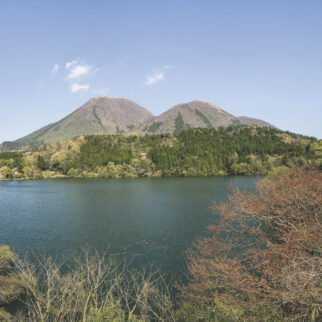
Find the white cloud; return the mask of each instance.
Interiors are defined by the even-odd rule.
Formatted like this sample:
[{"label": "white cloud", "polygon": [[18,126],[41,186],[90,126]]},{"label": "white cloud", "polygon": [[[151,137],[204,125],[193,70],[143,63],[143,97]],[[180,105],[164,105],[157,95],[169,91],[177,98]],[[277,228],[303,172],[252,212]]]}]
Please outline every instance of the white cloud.
[{"label": "white cloud", "polygon": [[159,81],[164,79],[165,75],[165,73],[163,72],[157,72],[147,77],[146,82],[147,85],[151,85]]},{"label": "white cloud", "polygon": [[[92,75],[99,70],[93,65],[86,64],[84,61],[79,58],[66,62],[65,67],[67,75],[66,74],[65,80],[69,85],[71,93],[84,92],[88,92],[90,88],[90,84],[80,84],[80,79],[83,79],[84,76]],[[100,88],[102,89],[96,89],[96,93],[100,95],[106,95],[107,89]]]},{"label": "white cloud", "polygon": [[73,60],[69,62],[68,61],[65,65],[65,68],[68,69],[79,62],[79,59],[75,59],[77,60]]},{"label": "white cloud", "polygon": [[108,88],[100,88],[92,91],[93,93],[93,94],[97,95],[106,96],[109,90]]},{"label": "white cloud", "polygon": [[88,65],[84,64],[86,65],[74,65],[71,70],[67,76],[67,79],[71,80],[73,79],[77,79],[81,77],[82,76],[88,75],[91,71],[92,67],[92,65]]},{"label": "white cloud", "polygon": [[76,93],[80,91],[88,92],[87,91],[89,90],[90,86],[90,84],[85,84],[83,85],[75,83],[70,86],[71,93]]},{"label": "white cloud", "polygon": [[53,77],[59,70],[59,67],[61,67],[57,64],[56,63],[53,67],[52,72]]}]

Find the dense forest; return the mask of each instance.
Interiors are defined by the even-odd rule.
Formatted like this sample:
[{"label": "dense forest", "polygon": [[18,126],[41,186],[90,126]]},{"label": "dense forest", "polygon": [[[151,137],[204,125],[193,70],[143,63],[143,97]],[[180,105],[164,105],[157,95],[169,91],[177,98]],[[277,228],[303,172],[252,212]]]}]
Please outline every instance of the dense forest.
[{"label": "dense forest", "polygon": [[40,147],[31,151],[0,152],[0,179],[9,179],[42,178],[59,177],[108,177],[112,178],[127,177],[173,176],[207,176],[233,174],[248,175],[264,175],[279,167],[297,167],[310,166],[321,168],[322,150],[322,144],[320,140],[274,129],[252,126],[232,126],[209,129],[191,129],[175,135],[165,134],[140,136],[136,135],[89,135],[64,142]]}]

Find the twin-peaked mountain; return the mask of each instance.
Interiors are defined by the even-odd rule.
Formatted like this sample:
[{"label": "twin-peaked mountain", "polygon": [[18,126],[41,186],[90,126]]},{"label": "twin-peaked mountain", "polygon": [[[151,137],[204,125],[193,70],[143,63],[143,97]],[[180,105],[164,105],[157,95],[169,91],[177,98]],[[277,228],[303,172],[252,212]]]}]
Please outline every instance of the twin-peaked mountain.
[{"label": "twin-peaked mountain", "polygon": [[273,127],[272,125],[260,120],[244,117],[236,117],[230,114],[216,106],[206,101],[198,100],[183,104],[176,105],[164,113],[159,116],[155,117],[147,110],[134,102],[124,98],[97,97],[90,100],[60,121],[48,125],[24,137],[12,142],[5,142],[0,146],[0,150],[9,150],[35,147],[44,144],[49,144],[57,142],[62,142],[77,136],[91,134],[126,134],[134,132],[138,134],[170,133],[175,134],[187,129],[194,128],[210,128],[224,126],[246,124],[251,124],[262,126]]}]

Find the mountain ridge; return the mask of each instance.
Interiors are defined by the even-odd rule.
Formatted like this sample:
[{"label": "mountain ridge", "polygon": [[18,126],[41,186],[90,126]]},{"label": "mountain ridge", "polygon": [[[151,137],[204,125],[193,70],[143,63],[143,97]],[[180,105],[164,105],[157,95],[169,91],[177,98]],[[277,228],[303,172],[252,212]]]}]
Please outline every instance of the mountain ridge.
[{"label": "mountain ridge", "polygon": [[248,116],[238,116],[237,119],[242,123],[240,124],[247,125],[256,125],[262,127],[271,127],[276,128],[275,126],[267,122],[260,119],[247,117]]},{"label": "mountain ridge", "polygon": [[208,101],[204,100],[195,100],[190,102],[178,104],[174,106],[158,116],[154,116],[150,111],[131,100],[120,97],[112,97],[102,96],[92,98],[60,120],[49,124],[25,136],[14,141],[6,141],[0,144],[0,151],[8,150],[34,148],[41,145],[62,142],[77,136],[92,134],[128,134],[134,132],[138,134],[158,134],[165,133],[176,134],[191,128],[212,128],[222,126],[251,124],[268,127],[275,127],[264,121],[247,117],[236,117]]}]

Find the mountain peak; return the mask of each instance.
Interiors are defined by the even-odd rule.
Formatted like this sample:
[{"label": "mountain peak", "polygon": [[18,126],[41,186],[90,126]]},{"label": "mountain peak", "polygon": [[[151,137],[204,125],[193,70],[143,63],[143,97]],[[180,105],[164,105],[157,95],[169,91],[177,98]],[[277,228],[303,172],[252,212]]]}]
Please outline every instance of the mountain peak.
[{"label": "mountain peak", "polygon": [[200,104],[207,105],[218,110],[223,110],[219,108],[219,107],[212,103],[206,100],[201,99],[197,99],[197,100],[192,101],[189,103],[186,104]]},{"label": "mountain peak", "polygon": [[92,97],[88,102],[102,101],[106,100],[107,101],[114,101],[119,100],[130,101],[129,99],[121,97],[102,96],[95,96],[97,97]]},{"label": "mountain peak", "polygon": [[13,142],[7,142],[5,148],[12,149],[31,147],[35,147],[44,144],[49,144],[57,142],[62,142],[68,139],[71,139],[77,136],[100,133],[111,134],[119,134],[131,132],[135,128],[142,122],[146,121],[152,118],[153,114],[134,102],[127,99],[103,96],[92,98],[80,107],[64,118],[57,122],[46,126],[24,137]]},{"label": "mountain peak", "polygon": [[195,102],[206,103],[204,104],[215,105],[210,102],[206,100],[202,99],[196,99],[198,100],[193,100],[191,103]]},{"label": "mountain peak", "polygon": [[173,133],[175,134],[191,128],[209,128],[232,125],[240,123],[234,116],[226,112],[210,102],[203,100],[196,100],[189,102],[176,105],[159,116],[152,119],[144,123],[141,127],[141,131],[149,133]]}]

